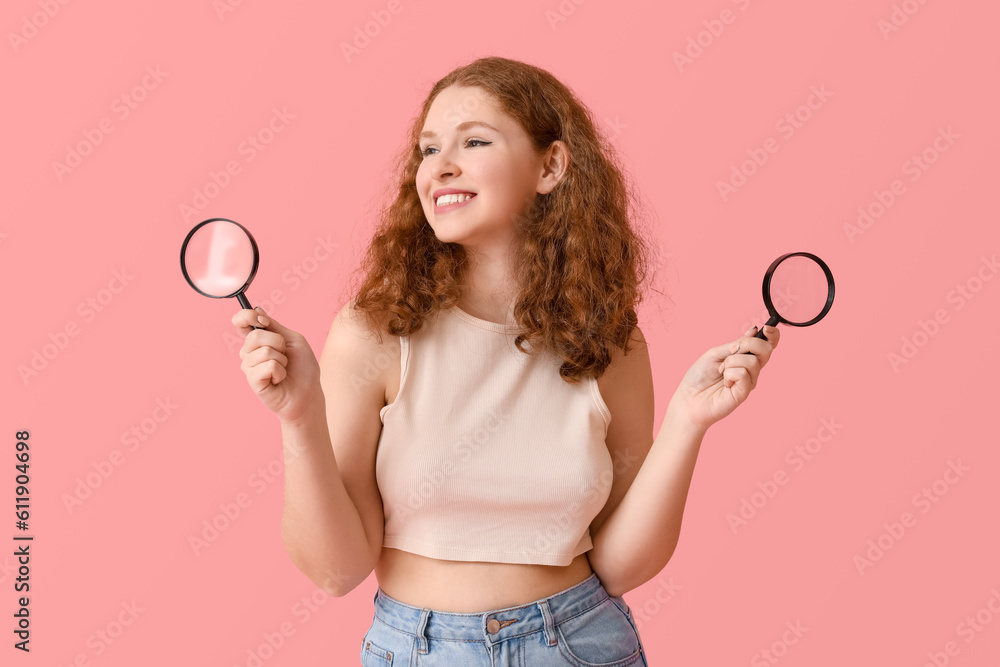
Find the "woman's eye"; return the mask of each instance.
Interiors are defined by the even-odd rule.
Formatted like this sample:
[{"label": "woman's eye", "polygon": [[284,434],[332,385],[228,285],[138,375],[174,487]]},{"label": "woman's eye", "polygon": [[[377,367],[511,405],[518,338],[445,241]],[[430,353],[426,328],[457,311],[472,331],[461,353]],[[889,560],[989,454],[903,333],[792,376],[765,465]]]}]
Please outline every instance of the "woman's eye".
[{"label": "woman's eye", "polygon": [[[473,144],[474,142],[479,145],[490,145],[492,142],[487,141],[473,138],[466,141],[466,146]],[[422,156],[426,157],[431,154],[430,151],[437,150],[432,147],[428,147],[420,151]]]}]

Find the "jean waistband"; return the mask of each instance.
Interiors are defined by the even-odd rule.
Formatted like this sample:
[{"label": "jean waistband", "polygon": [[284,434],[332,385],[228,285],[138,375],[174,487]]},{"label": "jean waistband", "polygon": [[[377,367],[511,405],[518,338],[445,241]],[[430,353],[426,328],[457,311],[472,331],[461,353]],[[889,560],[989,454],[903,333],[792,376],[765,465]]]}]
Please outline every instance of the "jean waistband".
[{"label": "jean waistband", "polygon": [[411,606],[388,596],[379,587],[374,595],[375,615],[378,619],[400,631],[414,635],[419,639],[479,639],[495,642],[541,630],[554,641],[555,625],[592,608],[610,597],[594,572],[587,579],[558,593],[523,605],[476,613],[445,612]]}]

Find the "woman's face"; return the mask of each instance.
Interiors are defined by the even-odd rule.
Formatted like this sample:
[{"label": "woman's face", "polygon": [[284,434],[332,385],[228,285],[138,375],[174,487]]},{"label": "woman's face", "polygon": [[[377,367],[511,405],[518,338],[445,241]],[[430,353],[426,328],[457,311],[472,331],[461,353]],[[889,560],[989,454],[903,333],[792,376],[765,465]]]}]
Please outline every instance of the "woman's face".
[{"label": "woman's face", "polygon": [[[423,158],[416,175],[416,186],[426,218],[440,241],[460,243],[465,246],[502,251],[507,248],[517,219],[535,199],[544,157],[535,153],[529,137],[515,120],[500,110],[493,98],[481,88],[450,86],[439,93],[432,103],[422,129],[419,145]],[[474,196],[463,203],[438,203],[440,191],[460,191]]]}]

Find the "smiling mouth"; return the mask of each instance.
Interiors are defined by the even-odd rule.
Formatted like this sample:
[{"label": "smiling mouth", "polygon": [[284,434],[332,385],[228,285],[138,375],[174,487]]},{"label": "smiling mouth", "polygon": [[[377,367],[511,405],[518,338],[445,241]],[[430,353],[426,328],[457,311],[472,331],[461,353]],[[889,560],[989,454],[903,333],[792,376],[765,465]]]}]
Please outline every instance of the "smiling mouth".
[{"label": "smiling mouth", "polygon": [[452,201],[446,204],[440,205],[435,200],[434,205],[434,211],[437,213],[447,212],[461,207],[466,205],[474,199],[477,195],[473,193],[466,193],[472,195],[458,201]]}]

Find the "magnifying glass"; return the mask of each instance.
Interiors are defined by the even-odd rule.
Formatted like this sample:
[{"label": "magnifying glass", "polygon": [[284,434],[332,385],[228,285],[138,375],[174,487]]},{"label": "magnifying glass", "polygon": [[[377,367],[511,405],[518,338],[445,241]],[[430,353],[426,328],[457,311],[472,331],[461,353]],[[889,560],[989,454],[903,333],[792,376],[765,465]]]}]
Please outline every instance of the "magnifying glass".
[{"label": "magnifying glass", "polygon": [[[780,323],[798,327],[810,326],[822,319],[829,311],[834,300],[835,286],[832,273],[826,263],[815,255],[807,252],[795,252],[780,256],[767,268],[762,287],[763,298],[770,317],[765,325],[774,326]],[[754,337],[765,339],[762,326]]]},{"label": "magnifying glass", "polygon": [[199,223],[187,235],[182,245],[180,259],[183,275],[192,288],[202,295],[213,298],[228,298],[235,297],[244,309],[253,309],[244,293],[254,277],[258,267],[259,257],[257,245],[249,231],[237,222],[223,218],[212,218]]}]

